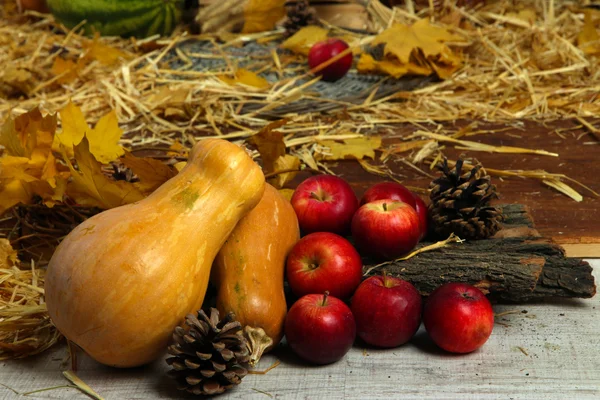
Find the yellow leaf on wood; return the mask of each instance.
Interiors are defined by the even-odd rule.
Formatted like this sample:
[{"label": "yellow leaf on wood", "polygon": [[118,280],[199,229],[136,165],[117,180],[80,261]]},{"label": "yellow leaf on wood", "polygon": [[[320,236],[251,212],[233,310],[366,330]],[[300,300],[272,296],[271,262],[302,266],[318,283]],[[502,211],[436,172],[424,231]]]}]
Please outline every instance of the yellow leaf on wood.
[{"label": "yellow leaf on wood", "polygon": [[289,50],[295,53],[307,56],[311,47],[317,42],[324,40],[328,37],[328,30],[320,27],[311,25],[302,28],[293,35],[284,41],[281,45],[282,48]]},{"label": "yellow leaf on wood", "polygon": [[261,156],[265,173],[269,173],[276,170],[275,163],[278,158],[283,157],[286,153],[286,148],[283,137],[283,133],[274,130],[286,124],[287,120],[283,119],[278,121],[273,122],[267,125],[254,135],[249,138],[248,142],[256,146]]},{"label": "yellow leaf on wood", "polygon": [[158,160],[151,158],[141,158],[133,156],[130,152],[126,152],[124,157],[121,159],[122,163],[133,171],[133,173],[140,179],[134,185],[144,193],[151,193],[166,181],[175,176],[177,172],[172,168]]},{"label": "yellow leaf on wood", "polygon": [[277,22],[281,20],[286,15],[285,4],[286,0],[248,0],[244,8],[244,24],[242,29],[242,33],[252,33],[273,30]]},{"label": "yellow leaf on wood", "polygon": [[[300,160],[295,156],[286,154],[277,158],[274,163],[274,171],[294,170],[298,170],[300,167]],[[298,172],[285,172],[276,175],[269,179],[269,183],[276,188],[281,188],[287,183],[294,179]]]},{"label": "yellow leaf on wood", "polygon": [[123,132],[119,127],[116,113],[114,110],[101,118],[93,129],[88,131],[87,136],[90,146],[90,151],[98,161],[105,164],[116,159],[124,153],[122,147],[118,144]]},{"label": "yellow leaf on wood", "polygon": [[320,160],[330,160],[353,159],[361,160],[366,157],[372,159],[376,156],[374,150],[381,148],[381,137],[374,136],[356,138],[343,140],[342,143],[331,140],[322,140],[318,142],[324,148],[315,153],[315,159]]},{"label": "yellow leaf on wood", "polygon": [[13,249],[9,241],[9,240],[2,238],[0,240],[0,269],[7,269],[17,264],[18,259],[17,256],[17,251]]},{"label": "yellow leaf on wood", "polygon": [[224,74],[218,76],[218,78],[229,85],[234,85],[238,84],[255,87],[261,89],[267,89],[270,85],[268,81],[262,77],[252,71],[242,68],[240,68],[235,71],[235,75],[234,77]]},{"label": "yellow leaf on wood", "polygon": [[123,181],[114,181],[110,179],[102,173],[100,164],[92,155],[89,150],[89,143],[85,137],[79,145],[75,146],[74,152],[79,171],[75,170],[68,157],[64,156],[72,176],[72,181],[68,183],[66,193],[79,204],[89,206],[94,206],[107,209],[138,201],[144,198],[143,194],[131,183]]}]

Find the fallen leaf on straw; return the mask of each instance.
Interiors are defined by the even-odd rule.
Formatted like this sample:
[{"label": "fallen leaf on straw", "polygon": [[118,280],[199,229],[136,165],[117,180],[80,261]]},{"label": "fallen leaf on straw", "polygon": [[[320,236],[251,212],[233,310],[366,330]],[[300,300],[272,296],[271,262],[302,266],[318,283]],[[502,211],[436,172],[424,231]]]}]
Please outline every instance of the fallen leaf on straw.
[{"label": "fallen leaf on straw", "polygon": [[218,76],[220,80],[221,80],[229,85],[234,85],[238,84],[242,85],[249,86],[261,89],[267,89],[270,85],[268,81],[254,72],[243,68],[240,68],[235,71],[234,78],[224,74]]},{"label": "fallen leaf on straw", "polygon": [[84,57],[85,61],[97,60],[102,64],[108,66],[113,66],[132,58],[129,54],[124,52],[117,48],[105,44],[100,41],[100,36],[97,32],[91,41],[87,40],[83,41],[82,47],[86,50]]},{"label": "fallen leaf on straw", "polygon": [[357,66],[358,72],[365,73],[382,72],[398,78],[407,74],[428,75],[435,73],[442,79],[447,79],[462,66],[462,56],[451,50],[446,43],[465,41],[462,37],[451,33],[446,27],[431,25],[428,18],[424,18],[409,26],[401,23],[396,23],[375,37],[370,46],[370,51],[362,53]]},{"label": "fallen leaf on straw", "polygon": [[370,272],[381,267],[402,261],[405,261],[419,254],[430,251],[438,249],[446,246],[451,243],[460,243],[465,242],[457,236],[453,232],[448,238],[442,241],[439,241],[430,245],[422,247],[412,252],[406,256],[389,261],[384,262],[371,267],[367,269],[363,276],[368,276]]},{"label": "fallen leaf on straw", "polygon": [[594,12],[593,10],[584,10],[584,24],[582,29],[577,37],[577,45],[585,54],[592,55],[596,55],[600,54],[600,36],[597,31],[592,17]]},{"label": "fallen leaf on straw", "polygon": [[283,133],[276,130],[284,125],[289,121],[286,120],[281,120],[270,123],[261,129],[261,130],[249,138],[248,142],[256,146],[257,149],[261,156],[265,173],[270,173],[275,171],[275,161],[286,154],[286,147],[284,140]]},{"label": "fallen leaf on straw", "polygon": [[72,181],[68,183],[67,190],[67,195],[81,205],[96,207],[107,209],[138,201],[144,198],[143,194],[131,183],[123,181],[112,181],[107,176],[102,173],[101,166],[92,155],[89,150],[89,143],[85,137],[80,144],[75,147],[74,152],[78,167],[77,171],[64,153],[63,155],[71,172]]},{"label": "fallen leaf on straw", "polygon": [[74,81],[79,77],[79,73],[81,69],[82,64],[76,63],[71,60],[63,58],[59,56],[54,59],[53,64],[51,68],[51,73],[58,77],[57,82],[60,84],[67,84]]},{"label": "fallen leaf on straw", "polygon": [[274,164],[275,171],[291,171],[278,174],[267,181],[276,188],[281,188],[287,183],[293,180],[297,174],[296,170],[299,170],[301,163],[299,158],[293,155],[286,154],[277,158]]},{"label": "fallen leaf on straw", "polygon": [[307,56],[311,47],[318,42],[324,40],[328,37],[328,30],[320,27],[311,25],[302,28],[293,35],[284,41],[281,45],[282,48],[289,50],[295,53]]},{"label": "fallen leaf on straw", "polygon": [[242,31],[244,33],[250,33],[268,31],[273,30],[277,22],[285,16],[285,0],[248,0],[244,8],[244,23]]},{"label": "fallen leaf on straw", "polygon": [[2,238],[0,241],[0,269],[7,269],[13,267],[17,262],[17,251],[13,249],[8,240]]}]

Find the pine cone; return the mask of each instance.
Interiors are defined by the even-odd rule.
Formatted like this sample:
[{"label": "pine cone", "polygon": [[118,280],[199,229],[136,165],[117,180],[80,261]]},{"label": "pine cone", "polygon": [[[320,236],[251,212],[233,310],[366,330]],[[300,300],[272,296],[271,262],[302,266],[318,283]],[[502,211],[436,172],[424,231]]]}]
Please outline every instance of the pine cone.
[{"label": "pine cone", "polygon": [[294,34],[303,27],[311,25],[315,25],[319,24],[315,11],[311,8],[308,0],[288,0],[285,4],[287,11],[287,18],[284,22],[285,34],[288,37]]},{"label": "pine cone", "polygon": [[232,312],[220,321],[218,309],[210,308],[210,318],[204,311],[200,310],[197,317],[191,314],[186,316],[186,324],[189,330],[180,327],[176,327],[173,337],[176,343],[168,347],[168,353],[174,356],[165,360],[174,369],[169,371],[169,375],[177,381],[178,389],[186,391],[196,395],[209,395],[220,394],[241,382],[242,378],[246,376],[248,371],[241,365],[248,362],[249,356],[246,340],[243,336],[240,323],[234,320],[235,316]]},{"label": "pine cone", "polygon": [[494,235],[501,227],[501,223],[504,219],[500,210],[490,205],[491,200],[497,197],[495,185],[491,184],[491,179],[481,164],[477,163],[470,171],[462,172],[464,161],[460,158],[452,170],[448,167],[448,161],[445,157],[442,166],[438,168],[442,171],[442,175],[430,183],[430,197],[431,201],[430,212],[435,232],[444,236],[454,233],[464,239],[482,239]]}]

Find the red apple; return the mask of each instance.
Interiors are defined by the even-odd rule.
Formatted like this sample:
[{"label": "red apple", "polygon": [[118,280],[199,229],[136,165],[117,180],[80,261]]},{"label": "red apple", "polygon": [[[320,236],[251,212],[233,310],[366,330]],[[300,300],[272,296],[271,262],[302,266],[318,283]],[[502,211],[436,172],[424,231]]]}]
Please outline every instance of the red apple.
[{"label": "red apple", "polygon": [[284,330],[287,341],[292,350],[303,359],[316,364],[328,364],[340,360],[349,350],[352,346],[356,335],[356,327],[354,318],[350,309],[344,302],[327,294],[311,294],[303,297],[293,304],[286,317]]},{"label": "red apple", "polygon": [[352,221],[352,235],[359,250],[374,257],[382,259],[391,259],[396,258],[410,251],[417,245],[421,233],[419,218],[414,208],[404,202],[387,200],[377,200],[361,206],[355,214]]},{"label": "red apple", "polygon": [[[310,48],[308,56],[308,63],[311,70],[315,68],[349,48],[348,44],[343,40],[335,38],[331,38],[316,43]],[[350,52],[334,62],[316,73],[322,76],[322,80],[332,82],[338,80],[344,76],[352,66],[353,56],[351,52]]]},{"label": "red apple", "polygon": [[293,293],[298,297],[308,294],[321,293],[328,291],[334,297],[345,299],[351,296],[362,280],[362,261],[360,255],[348,240],[336,234],[325,232],[317,232],[305,236],[296,243],[288,255],[286,263],[286,273],[288,282]]},{"label": "red apple", "polygon": [[484,294],[476,287],[463,283],[450,283],[441,286],[434,290],[425,303],[423,314],[423,320],[425,328],[432,340],[441,348],[454,353],[469,353],[481,347],[488,339],[492,333],[494,322],[494,315],[491,304]]},{"label": "red apple", "polygon": [[378,200],[383,200],[387,199],[404,202],[410,205],[414,208],[416,207],[415,199],[411,191],[399,183],[393,182],[382,182],[372,186],[366,191],[361,199],[360,205],[361,205]]},{"label": "red apple", "polygon": [[421,320],[421,311],[422,303],[420,294],[412,284],[402,279],[386,276],[384,272],[384,276],[373,276],[362,282],[352,298],[351,309],[356,321],[357,329],[357,335],[367,343],[375,346],[391,348],[399,346],[409,341],[419,328]]},{"label": "red apple", "polygon": [[413,193],[413,195],[416,204],[415,209],[419,217],[420,222],[421,232],[420,240],[426,236],[428,232],[428,208],[425,202],[417,194]]},{"label": "red apple", "polygon": [[333,175],[318,175],[305,180],[298,185],[291,199],[291,203],[298,217],[300,227],[304,233],[319,232],[331,232],[339,234],[345,234],[349,232],[350,224],[353,216],[358,207],[358,199],[349,184],[343,179]]}]

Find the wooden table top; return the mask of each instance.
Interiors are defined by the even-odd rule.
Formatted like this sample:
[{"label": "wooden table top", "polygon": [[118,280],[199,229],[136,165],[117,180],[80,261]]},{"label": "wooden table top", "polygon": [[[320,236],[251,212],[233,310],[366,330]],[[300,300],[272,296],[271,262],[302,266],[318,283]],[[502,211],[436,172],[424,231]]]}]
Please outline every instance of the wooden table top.
[{"label": "wooden table top", "polygon": [[[391,399],[550,399],[600,399],[600,341],[599,330],[600,296],[588,300],[559,300],[551,302],[493,306],[496,313],[513,312],[498,317],[491,337],[483,347],[468,355],[451,355],[438,350],[428,338],[422,328],[408,344],[394,349],[380,350],[366,348],[358,344],[341,360],[328,366],[309,366],[299,361],[284,345],[263,359],[257,369],[265,369],[278,359],[282,363],[265,375],[247,375],[240,386],[217,398],[224,399]],[[78,376],[105,399],[194,399],[177,391],[165,373],[167,366],[163,358],[144,368],[120,370],[103,367],[79,352]],[[7,387],[21,393],[68,384],[61,374],[66,368],[67,349],[62,343],[40,356],[27,359],[0,362],[0,385],[0,399],[89,399],[76,389],[63,388],[20,396]],[[600,260],[590,260],[597,280],[600,275]]]}]

